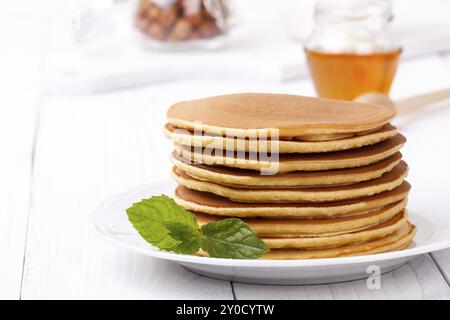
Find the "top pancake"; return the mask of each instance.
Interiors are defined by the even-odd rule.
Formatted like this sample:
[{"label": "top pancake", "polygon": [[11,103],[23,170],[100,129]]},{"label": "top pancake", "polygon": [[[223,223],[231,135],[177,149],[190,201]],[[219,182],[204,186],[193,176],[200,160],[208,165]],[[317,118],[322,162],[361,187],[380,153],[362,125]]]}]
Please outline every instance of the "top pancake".
[{"label": "top pancake", "polygon": [[296,137],[312,135],[329,135],[347,133],[354,133],[376,129],[387,123],[395,114],[394,108],[387,106],[355,102],[350,102],[282,94],[244,93],[219,96],[177,103],[171,106],[167,113],[168,122],[177,127],[195,130],[200,125],[202,131],[214,134],[242,137],[271,136],[278,131],[279,137]]}]

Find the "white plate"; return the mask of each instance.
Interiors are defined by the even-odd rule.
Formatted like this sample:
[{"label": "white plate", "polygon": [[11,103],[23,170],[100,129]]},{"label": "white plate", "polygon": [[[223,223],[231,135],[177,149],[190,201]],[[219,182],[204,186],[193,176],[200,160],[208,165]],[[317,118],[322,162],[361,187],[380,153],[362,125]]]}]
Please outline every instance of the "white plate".
[{"label": "white plate", "polygon": [[119,244],[139,253],[154,257],[173,261],[182,265],[194,272],[207,276],[220,279],[259,284],[311,284],[337,282],[366,278],[370,275],[368,268],[372,266],[379,267],[381,272],[388,272],[400,266],[415,256],[426,253],[450,247],[450,215],[443,213],[430,219],[427,213],[419,213],[410,208],[409,212],[412,222],[416,224],[418,230],[413,245],[409,248],[401,251],[363,256],[321,259],[293,260],[248,260],[211,258],[177,254],[161,251],[147,243],[134,229],[129,222],[125,211],[132,203],[151,196],[163,194],[172,195],[175,185],[171,182],[153,184],[142,186],[123,194],[112,197],[104,201],[91,216],[96,228],[103,235]]}]

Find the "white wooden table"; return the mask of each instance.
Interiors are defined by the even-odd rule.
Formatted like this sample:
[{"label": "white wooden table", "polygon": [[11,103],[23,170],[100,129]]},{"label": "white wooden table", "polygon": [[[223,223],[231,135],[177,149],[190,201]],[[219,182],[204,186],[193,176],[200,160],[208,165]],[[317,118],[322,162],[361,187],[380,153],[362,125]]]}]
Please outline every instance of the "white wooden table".
[{"label": "white wooden table", "polygon": [[[450,299],[450,250],[420,256],[394,272],[382,276],[382,287],[378,290],[368,290],[364,280],[337,284],[310,286],[259,286],[215,280],[196,275],[175,264],[135,254],[106,241],[96,233],[89,219],[90,214],[100,201],[109,196],[149,182],[168,179],[170,143],[164,139],[160,129],[164,123],[164,111],[174,101],[209,95],[241,91],[260,91],[293,93],[313,95],[313,88],[309,81],[297,81],[284,84],[250,83],[215,81],[180,81],[136,89],[95,95],[77,96],[45,96],[39,88],[40,66],[45,50],[46,19],[52,14],[41,7],[43,2],[29,1],[26,8],[19,5],[2,8],[5,2],[0,3],[0,21],[7,24],[9,28],[0,28],[0,36],[3,40],[0,63],[1,104],[0,115],[0,298],[21,299],[117,298],[130,299],[356,299],[364,298],[371,299]],[[398,98],[450,86],[450,55],[433,55],[402,62],[393,90],[393,97]],[[405,134],[413,133],[411,127],[405,127]],[[447,121],[450,125],[450,113],[446,112]],[[415,154],[405,149],[405,156]],[[449,173],[443,178],[449,180]]]}]

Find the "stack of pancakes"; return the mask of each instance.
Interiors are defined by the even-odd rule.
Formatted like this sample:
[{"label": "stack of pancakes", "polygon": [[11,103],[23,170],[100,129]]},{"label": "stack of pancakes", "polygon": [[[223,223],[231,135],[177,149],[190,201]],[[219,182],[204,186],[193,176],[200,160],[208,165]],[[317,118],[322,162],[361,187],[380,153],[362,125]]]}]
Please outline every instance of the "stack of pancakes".
[{"label": "stack of pancakes", "polygon": [[404,180],[407,175],[408,167],[399,151],[407,140],[388,121],[396,114],[391,105],[338,101],[287,95],[247,93],[214,97],[174,104],[168,111],[168,123],[164,129],[165,133],[175,144],[172,160],[174,164],[172,176],[179,185],[175,192],[175,201],[186,209],[196,214],[200,225],[228,217],[239,217],[250,225],[271,250],[263,259],[294,259],[323,258],[370,254],[398,250],[409,246],[415,233],[415,227],[408,220],[406,206],[410,185]]}]

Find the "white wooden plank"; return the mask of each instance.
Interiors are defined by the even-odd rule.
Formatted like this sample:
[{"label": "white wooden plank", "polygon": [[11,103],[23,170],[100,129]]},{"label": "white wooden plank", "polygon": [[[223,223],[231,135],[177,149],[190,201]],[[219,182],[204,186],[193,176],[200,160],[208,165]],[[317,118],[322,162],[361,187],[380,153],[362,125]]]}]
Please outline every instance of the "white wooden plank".
[{"label": "white wooden plank", "polygon": [[265,286],[234,283],[234,289],[237,299],[351,299],[450,299],[450,289],[445,280],[433,262],[429,255],[423,255],[416,258],[405,265],[394,271],[381,276],[381,285],[380,289],[368,289],[366,280],[362,280],[326,285],[296,286]]},{"label": "white wooden plank", "polygon": [[36,114],[35,101],[25,101],[28,99],[19,99],[23,102],[28,104],[28,108],[19,108],[15,111],[10,108],[0,109],[0,148],[1,152],[0,161],[0,259],[0,299],[16,299],[20,297],[20,289],[26,234],[27,217],[30,201],[31,160],[34,120]]},{"label": "white wooden plank", "polygon": [[11,1],[0,1],[0,20],[2,24],[0,31],[0,36],[2,40],[0,64],[0,85],[1,89],[0,124],[0,268],[0,299],[16,299],[20,298],[20,292],[25,246],[27,218],[30,202],[30,188],[32,149],[39,98],[39,82],[41,55],[43,48],[42,33],[45,26],[43,22],[44,11],[47,1],[30,1],[17,2]]},{"label": "white wooden plank", "polygon": [[444,276],[446,280],[450,287],[450,249],[444,249],[446,250],[441,250],[433,253],[431,254],[435,262]]}]

